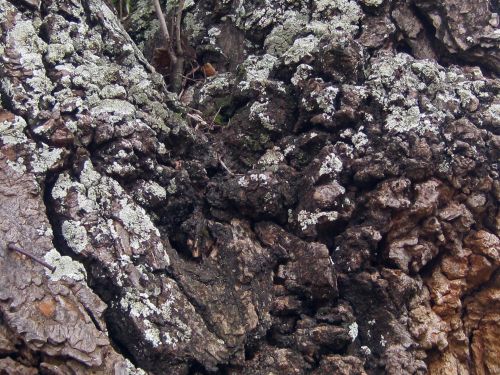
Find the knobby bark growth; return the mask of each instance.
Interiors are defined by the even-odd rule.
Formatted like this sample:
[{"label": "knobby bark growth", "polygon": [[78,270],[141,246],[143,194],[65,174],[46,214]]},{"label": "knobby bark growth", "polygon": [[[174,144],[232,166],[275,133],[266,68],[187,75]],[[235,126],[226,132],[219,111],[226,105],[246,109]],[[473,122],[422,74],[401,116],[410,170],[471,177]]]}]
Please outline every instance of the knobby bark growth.
[{"label": "knobby bark growth", "polygon": [[0,1],[0,330],[0,373],[95,374],[353,374],[498,373],[500,267],[499,103],[497,14],[488,0],[390,1],[365,0],[201,1],[179,6],[164,21],[170,42],[161,42],[176,59],[194,45],[199,65],[215,67],[211,76],[187,81],[181,105],[146,59],[156,49],[153,5],[150,0],[133,2],[126,32],[111,9],[101,0]]}]

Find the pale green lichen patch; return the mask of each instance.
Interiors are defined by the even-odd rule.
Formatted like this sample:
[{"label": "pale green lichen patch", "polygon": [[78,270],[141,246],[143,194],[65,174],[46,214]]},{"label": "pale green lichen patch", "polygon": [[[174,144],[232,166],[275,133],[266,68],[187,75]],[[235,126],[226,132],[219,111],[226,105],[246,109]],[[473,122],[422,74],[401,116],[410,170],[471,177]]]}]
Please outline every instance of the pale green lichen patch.
[{"label": "pale green lichen patch", "polygon": [[[63,158],[65,154],[65,150],[61,148],[52,148],[47,145],[42,143],[41,147],[36,148],[34,151],[34,157],[30,163],[32,168],[33,172],[40,174],[52,169],[56,166],[62,163]],[[30,146],[35,147],[35,145],[30,143]]]},{"label": "pale green lichen patch", "polygon": [[105,113],[112,113],[116,114],[120,116],[127,117],[132,116],[135,112],[135,106],[127,101],[116,99],[106,99],[99,102],[96,106],[91,109],[91,114],[95,116]]},{"label": "pale green lichen patch", "polygon": [[321,36],[327,33],[334,35],[341,39],[352,37],[359,31],[359,23],[363,16],[363,12],[357,2],[349,0],[315,0],[313,5],[315,9],[313,13],[313,20],[308,26],[310,30],[315,31],[316,35]]},{"label": "pale green lichen patch", "polygon": [[343,167],[342,161],[341,161],[335,153],[330,153],[332,154],[327,155],[321,165],[319,171],[318,175],[321,176],[330,174],[334,173],[338,173],[342,171]]},{"label": "pale green lichen patch", "polygon": [[307,16],[303,14],[293,11],[287,11],[285,14],[285,21],[281,24],[274,27],[271,32],[266,38],[264,43],[267,53],[275,56],[280,57],[292,46],[294,40],[303,30],[307,22]]},{"label": "pale green lichen patch", "polygon": [[351,137],[351,140],[354,145],[354,146],[356,149],[360,149],[369,143],[367,135],[361,131],[363,127],[361,127],[359,131]]},{"label": "pale green lichen patch", "polygon": [[61,256],[57,250],[53,248],[49,252],[45,254],[44,259],[47,263],[57,268],[53,272],[47,269],[45,271],[47,275],[51,280],[56,281],[66,278],[72,279],[77,281],[81,281],[86,279],[86,272],[84,266],[80,263],[71,259],[70,257],[66,256]]},{"label": "pale green lichen patch", "polygon": [[250,112],[249,117],[252,120],[257,121],[265,128],[271,130],[275,129],[277,125],[274,120],[270,115],[269,106],[269,102],[266,97],[262,102],[255,101],[250,108]]},{"label": "pale green lichen patch", "polygon": [[399,107],[394,107],[393,111],[387,116],[385,127],[389,130],[393,130],[397,132],[405,132],[419,129],[420,125],[420,112],[419,107],[415,106],[406,109]]},{"label": "pale green lichen patch", "polygon": [[64,149],[50,147],[43,142],[38,146],[33,142],[29,140],[25,134],[25,130],[27,125],[24,119],[16,115],[12,121],[4,121],[0,122],[0,143],[6,146],[11,145],[23,145],[28,153],[32,156],[29,161],[24,157],[19,157],[16,161],[12,160],[8,162],[11,167],[19,172],[23,172],[29,169],[35,173],[40,174],[52,169],[62,162],[65,154]]},{"label": "pale green lichen patch", "polygon": [[62,234],[68,246],[76,253],[80,253],[87,247],[88,243],[87,231],[83,225],[79,221],[67,220],[62,223]]},{"label": "pale green lichen patch", "polygon": [[126,373],[123,375],[147,375],[147,373],[143,370],[139,368],[137,368],[127,359],[125,359],[126,363],[126,367],[125,369]]},{"label": "pale green lichen patch", "polygon": [[28,139],[25,134],[24,131],[27,126],[26,122],[23,118],[19,116],[15,116],[13,121],[4,121],[0,122],[0,139],[3,145],[14,145],[28,142]]},{"label": "pale green lichen patch", "polygon": [[139,203],[144,204],[148,201],[147,197],[150,196],[156,200],[161,201],[166,199],[167,194],[166,189],[154,181],[148,181],[141,185],[140,193],[136,194],[135,197],[139,202]]},{"label": "pale green lichen patch", "polygon": [[[413,131],[422,134],[428,131],[437,133],[441,125],[450,118],[459,118],[461,108],[474,113],[478,108],[480,103],[475,93],[481,95],[481,87],[477,87],[473,82],[467,80],[463,73],[453,67],[445,69],[434,62],[425,60],[415,60],[411,56],[401,53],[394,55],[389,54],[379,56],[372,62],[367,83],[369,93],[385,110],[387,115],[384,128],[396,133],[402,133]],[[426,100],[420,100],[423,96]]]},{"label": "pale green lichen patch", "polygon": [[169,182],[169,184],[167,188],[167,192],[172,195],[176,193],[177,191],[177,187],[175,178],[172,178]]},{"label": "pale green lichen patch", "polygon": [[47,53],[45,56],[46,61],[50,63],[55,64],[61,61],[67,56],[71,55],[74,51],[74,47],[70,44],[49,44]]},{"label": "pale green lichen patch", "polygon": [[[181,341],[185,342],[191,338],[192,332],[191,328],[184,322],[182,317],[177,316],[175,310],[175,306],[180,302],[178,298],[182,298],[179,290],[173,281],[166,279],[164,286],[169,296],[159,304],[158,301],[151,301],[152,297],[145,293],[138,293],[132,289],[127,289],[124,295],[119,302],[121,308],[126,311],[134,319],[144,325],[145,339],[155,346],[158,346],[163,343],[174,347]],[[162,327],[153,323],[158,319],[169,322],[168,327]],[[195,313],[194,308],[189,304],[184,306],[188,312]]]},{"label": "pale green lichen patch", "polygon": [[149,234],[151,232],[159,236],[159,232],[150,220],[143,220],[147,215],[145,211],[142,207],[134,205],[128,199],[124,198],[120,200],[120,204],[122,207],[118,214],[118,217],[124,225],[126,229],[139,235]]},{"label": "pale green lichen patch", "polygon": [[122,98],[126,97],[126,91],[124,87],[116,84],[111,84],[103,87],[100,92],[101,97],[104,99]]},{"label": "pale green lichen patch", "polygon": [[301,84],[306,82],[306,80],[310,78],[314,70],[312,66],[305,64],[301,64],[297,67],[296,71],[291,79],[291,83],[295,86],[297,86]]},{"label": "pale green lichen patch", "polygon": [[274,166],[272,165],[277,165],[283,162],[285,158],[283,154],[278,147],[274,147],[274,148],[267,150],[265,154],[261,156],[261,157],[258,161],[258,165],[265,167]]},{"label": "pale green lichen patch", "polygon": [[267,54],[260,56],[250,55],[243,63],[240,68],[243,71],[242,80],[238,85],[242,90],[246,89],[250,87],[250,83],[257,82],[265,82],[269,77],[272,71],[278,62],[278,59],[274,56]]},{"label": "pale green lichen patch", "polygon": [[321,220],[329,221],[332,222],[337,220],[338,216],[338,212],[334,211],[318,211],[312,212],[301,210],[297,216],[297,220],[302,231],[306,231],[309,227],[314,226]]},{"label": "pale green lichen patch", "polygon": [[384,1],[385,0],[362,0],[362,3],[366,5],[367,6],[376,7],[381,5]]},{"label": "pale green lichen patch", "polygon": [[[24,85],[14,85],[12,80],[7,76],[0,81],[3,91],[12,97],[22,97],[23,101],[13,100],[13,106],[22,113],[30,111],[36,115],[40,110],[40,99],[45,95],[49,95],[54,86],[50,79],[46,76],[44,64],[42,58],[43,54],[47,52],[47,45],[42,39],[38,37],[38,30],[34,29],[37,23],[30,20],[22,20],[21,13],[8,9],[15,13],[15,22],[12,28],[7,31],[5,39],[5,48],[12,51],[12,55],[17,54],[18,58],[6,58],[4,63],[7,70],[12,68],[18,71],[22,71],[25,76]],[[26,95],[18,95],[21,93],[26,93]],[[16,95],[12,95],[15,91]]]},{"label": "pale green lichen patch", "polygon": [[169,259],[166,253],[158,230],[153,224],[149,216],[142,207],[136,205],[116,181],[95,171],[91,162],[86,161],[80,174],[80,182],[74,181],[65,174],[59,177],[52,191],[52,197],[60,202],[63,207],[69,194],[76,197],[80,210],[79,218],[73,217],[73,222],[67,222],[63,229],[67,233],[66,239],[70,245],[76,252],[83,251],[85,239],[83,228],[96,242],[92,244],[99,247],[104,240],[103,245],[108,246],[106,238],[111,238],[117,244],[115,248],[117,257],[126,253],[137,255],[152,252],[159,262],[156,266],[161,267],[169,264]]},{"label": "pale green lichen patch", "polygon": [[15,161],[7,160],[6,162],[9,167],[13,170],[21,174],[24,174],[27,170],[27,169],[24,163],[24,158],[20,157]]},{"label": "pale green lichen patch", "polygon": [[208,78],[206,82],[203,86],[200,91],[200,96],[199,101],[202,105],[210,99],[211,94],[217,94],[222,93],[227,95],[234,82],[231,73],[223,73],[212,77]]},{"label": "pale green lichen patch", "polygon": [[332,86],[326,86],[323,90],[319,91],[314,91],[311,93],[311,97],[313,100],[326,116],[330,116],[334,114],[335,110],[335,101],[339,92],[339,88]]},{"label": "pale green lichen patch", "polygon": [[319,39],[313,35],[309,35],[302,38],[296,39],[291,47],[285,52],[283,56],[285,64],[287,65],[300,62],[303,58],[308,57],[312,57],[312,54],[318,52]]}]

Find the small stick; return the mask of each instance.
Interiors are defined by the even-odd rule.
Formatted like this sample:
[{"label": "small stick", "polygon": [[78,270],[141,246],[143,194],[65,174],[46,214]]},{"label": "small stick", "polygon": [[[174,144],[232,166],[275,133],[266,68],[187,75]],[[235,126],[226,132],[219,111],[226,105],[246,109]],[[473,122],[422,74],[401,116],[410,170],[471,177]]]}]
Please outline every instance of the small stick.
[{"label": "small stick", "polygon": [[182,46],[181,35],[181,30],[182,16],[184,5],[184,0],[179,0],[175,17],[176,43],[176,51],[178,56],[182,56],[184,53]]},{"label": "small stick", "polygon": [[7,247],[8,247],[9,250],[15,251],[26,256],[30,258],[34,261],[38,263],[47,268],[53,272],[55,271],[56,267],[49,264],[43,260],[39,258],[25,250],[19,247],[14,245],[13,243],[9,243]]},{"label": "small stick", "polygon": [[219,157],[219,161],[221,165],[229,174],[229,175],[234,176],[235,174],[226,166],[221,157]]},{"label": "small stick", "polygon": [[210,124],[212,128],[214,126],[215,122],[215,121],[221,110],[222,106],[220,106],[218,110],[214,116]]},{"label": "small stick", "polygon": [[160,22],[160,29],[163,35],[169,57],[173,65],[177,64],[178,58],[175,53],[171,42],[170,35],[163,13],[159,0],[153,0],[153,2],[158,21]]}]

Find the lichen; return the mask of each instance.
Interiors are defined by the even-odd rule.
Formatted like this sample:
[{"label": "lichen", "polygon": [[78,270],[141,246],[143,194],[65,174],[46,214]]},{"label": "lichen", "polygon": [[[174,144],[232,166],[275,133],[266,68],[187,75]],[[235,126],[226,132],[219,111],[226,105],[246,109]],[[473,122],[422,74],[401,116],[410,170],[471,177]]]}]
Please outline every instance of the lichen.
[{"label": "lichen", "polygon": [[349,325],[349,332],[348,330],[349,336],[350,336],[352,341],[354,342],[358,335],[358,324],[355,322],[353,322],[353,323]]},{"label": "lichen", "polygon": [[135,112],[135,106],[127,101],[116,99],[104,99],[98,103],[95,107],[91,109],[91,115],[96,116],[103,113],[114,113],[120,116],[125,117],[132,116]]},{"label": "lichen", "polygon": [[62,234],[68,246],[76,253],[80,253],[85,249],[88,244],[87,232],[84,226],[80,222],[71,220],[65,220],[62,225]]},{"label": "lichen", "polygon": [[302,38],[296,39],[291,47],[285,52],[283,56],[284,62],[287,65],[300,62],[304,57],[312,57],[313,54],[318,51],[319,40],[316,36],[312,35],[307,36]]},{"label": "lichen", "polygon": [[275,26],[265,40],[264,45],[266,49],[266,52],[277,57],[281,57],[292,45],[295,38],[304,28],[307,22],[307,17],[304,15],[294,11],[287,11],[285,14],[285,21],[280,25]]},{"label": "lichen", "polygon": [[321,211],[309,212],[301,209],[297,216],[297,220],[299,224],[302,231],[307,230],[310,226],[314,226],[318,223],[321,218],[327,221],[336,221],[338,217],[338,212],[334,211],[327,211],[319,212]]},{"label": "lichen", "polygon": [[42,142],[41,147],[36,148],[33,159],[31,163],[32,170],[36,173],[44,173],[54,167],[61,162],[64,154],[64,149],[58,148],[52,148]]},{"label": "lichen", "polygon": [[257,101],[253,102],[250,108],[250,112],[249,117],[251,120],[258,121],[263,127],[267,129],[272,130],[276,128],[276,124],[274,120],[268,113],[269,100],[263,97],[262,102]]},{"label": "lichen", "polygon": [[338,173],[342,171],[343,167],[342,162],[337,156],[335,153],[330,153],[332,154],[327,155],[321,165],[319,171],[319,176],[321,176],[333,173]]},{"label": "lichen", "polygon": [[260,166],[267,167],[271,166],[276,165],[284,161],[284,156],[281,152],[279,148],[275,147],[275,148],[267,150],[265,154],[257,161]]},{"label": "lichen", "polygon": [[297,67],[296,71],[291,79],[291,83],[295,86],[296,86],[310,78],[311,75],[314,70],[312,66],[305,64],[301,64]]},{"label": "lichen", "polygon": [[332,86],[328,86],[319,92],[313,91],[312,97],[319,107],[327,116],[331,116],[335,111],[335,100],[339,92],[339,88]]},{"label": "lichen", "polygon": [[84,266],[80,263],[71,259],[69,256],[61,256],[59,252],[53,247],[50,251],[45,254],[44,259],[47,263],[57,268],[53,272],[47,269],[45,271],[47,275],[51,280],[56,281],[60,280],[64,278],[69,278],[77,281],[81,281],[86,279],[86,272]]},{"label": "lichen", "polygon": [[244,61],[240,67],[240,69],[243,73],[241,78],[242,78],[238,86],[243,90],[250,88],[250,83],[258,82],[262,83],[266,81],[269,77],[276,64],[278,63],[278,59],[276,57],[269,54],[264,54],[263,56],[259,56],[251,55]]},{"label": "lichen", "polygon": [[169,184],[166,190],[167,190],[168,193],[172,195],[176,193],[177,191],[177,187],[175,178],[172,178],[169,182]]}]

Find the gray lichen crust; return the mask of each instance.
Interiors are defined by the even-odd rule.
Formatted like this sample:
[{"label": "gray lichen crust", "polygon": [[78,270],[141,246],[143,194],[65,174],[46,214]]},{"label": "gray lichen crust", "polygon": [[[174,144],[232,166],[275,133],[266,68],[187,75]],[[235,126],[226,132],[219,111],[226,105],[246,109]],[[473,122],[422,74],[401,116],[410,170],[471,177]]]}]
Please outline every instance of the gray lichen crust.
[{"label": "gray lichen crust", "polygon": [[[169,64],[151,0],[132,1],[131,13],[120,22],[110,4],[101,0],[0,0],[0,333],[0,373],[192,374],[197,373],[268,374],[354,374],[495,373],[498,366],[498,269],[500,265],[499,164],[498,17],[487,0],[394,1],[390,0],[162,1],[168,20],[178,3],[183,3],[181,22],[186,65],[180,97],[167,92]],[[6,247],[10,241],[56,269],[54,271]]]}]

